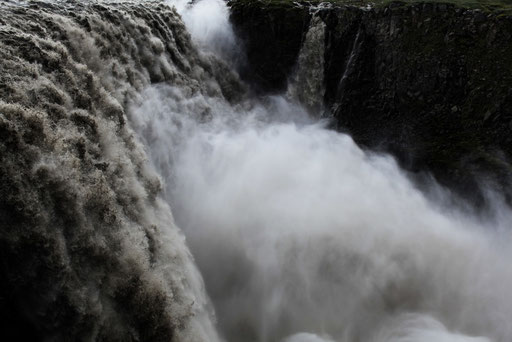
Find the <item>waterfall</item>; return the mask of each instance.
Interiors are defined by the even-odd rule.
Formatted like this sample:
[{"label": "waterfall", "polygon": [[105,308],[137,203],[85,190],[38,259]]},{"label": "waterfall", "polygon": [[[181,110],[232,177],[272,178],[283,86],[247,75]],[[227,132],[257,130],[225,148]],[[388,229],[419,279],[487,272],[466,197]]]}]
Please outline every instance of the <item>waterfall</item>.
[{"label": "waterfall", "polygon": [[[360,24],[359,26],[351,48],[350,53],[346,62],[344,70],[339,82],[337,89],[337,94],[336,98],[338,99],[338,105],[342,103],[343,98],[347,85],[348,80],[350,76],[355,69],[355,65],[362,46],[364,33]],[[361,35],[363,32],[363,36]]]},{"label": "waterfall", "polygon": [[[141,99],[141,92],[154,82],[172,83],[188,95],[199,92],[219,97],[236,96],[239,84],[225,64],[198,53],[176,11],[165,5],[153,2],[138,3],[3,1],[0,5],[0,168],[1,189],[0,210],[2,273],[2,332],[7,340],[24,340],[181,341],[218,341],[210,305],[204,290],[204,284],[167,203],[160,198],[161,180],[149,165],[144,150],[127,121],[126,110]],[[215,83],[215,75],[222,75],[222,80]]]},{"label": "waterfall", "polygon": [[[496,193],[487,193],[493,210],[484,217],[448,204],[454,201],[449,192],[433,182],[428,196],[411,182],[392,157],[362,150],[349,136],[328,129],[313,111],[321,109],[323,37],[326,28],[319,18],[312,20],[288,94],[253,98],[231,67],[240,46],[230,26],[224,1],[200,0],[190,4],[182,1],[97,2],[43,1],[4,1],[0,3],[0,231],[2,326],[10,340],[160,341],[355,342],[506,342],[512,340],[512,328],[509,323],[512,311],[511,210]],[[363,32],[359,28],[338,89],[342,94],[361,48]]]},{"label": "waterfall", "polygon": [[301,50],[298,57],[297,66],[296,70],[289,83],[288,92],[288,97],[298,100],[301,103],[313,114],[318,114],[323,108],[323,100],[325,91],[324,76],[324,59],[325,37],[325,25],[319,16],[313,16]]}]

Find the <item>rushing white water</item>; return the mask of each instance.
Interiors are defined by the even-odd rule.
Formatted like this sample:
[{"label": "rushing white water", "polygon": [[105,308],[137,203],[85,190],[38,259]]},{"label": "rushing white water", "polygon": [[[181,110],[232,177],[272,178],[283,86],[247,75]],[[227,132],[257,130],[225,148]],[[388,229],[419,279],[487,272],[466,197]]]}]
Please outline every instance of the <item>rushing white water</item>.
[{"label": "rushing white water", "polygon": [[230,62],[234,62],[239,54],[237,41],[229,22],[229,13],[224,0],[202,0],[198,1],[182,0],[166,0],[167,3],[176,7],[187,27],[187,29],[196,43],[203,52],[212,52],[217,55]]},{"label": "rushing white water", "polygon": [[[413,186],[391,157],[362,151],[349,136],[325,129],[323,122],[312,122],[302,107],[279,96],[262,99],[251,99],[234,106],[219,98],[187,93],[179,88],[161,85],[146,89],[141,105],[132,108],[132,124],[146,144],[153,163],[164,179],[166,196],[194,254],[215,307],[221,331],[228,341],[343,342],[421,342],[428,341],[465,342],[512,341],[512,298],[509,294],[512,278],[510,226],[512,213],[496,201],[495,214],[485,220],[438,205]],[[198,44],[204,43],[195,32],[231,32],[226,18],[210,18],[221,27],[210,28],[201,26],[201,9],[221,2],[204,0],[197,4],[198,10],[188,9],[186,19]],[[439,202],[450,195],[433,184]],[[225,9],[213,13],[226,16]]]},{"label": "rushing white water", "polygon": [[[128,123],[125,111],[130,103],[137,101],[141,90],[155,82],[172,83],[188,93],[199,91],[220,97],[236,94],[238,83],[225,65],[198,53],[176,11],[157,2],[133,2],[1,1],[0,6],[0,276],[0,328],[3,341],[218,341],[202,279],[167,203],[161,199],[159,177],[147,167],[147,158]],[[222,75],[221,82],[210,84],[217,75]]]}]

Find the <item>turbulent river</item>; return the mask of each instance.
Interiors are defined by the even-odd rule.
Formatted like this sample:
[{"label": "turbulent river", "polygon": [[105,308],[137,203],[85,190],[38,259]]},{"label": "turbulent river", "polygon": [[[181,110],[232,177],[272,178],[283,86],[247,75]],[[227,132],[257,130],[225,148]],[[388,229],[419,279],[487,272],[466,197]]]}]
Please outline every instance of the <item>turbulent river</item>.
[{"label": "turbulent river", "polygon": [[[0,3],[0,86],[0,131],[4,140],[1,160],[4,186],[3,218],[2,257],[13,265],[2,269],[7,280],[2,290],[14,297],[8,304],[42,336],[47,340],[80,340],[322,342],[479,342],[512,340],[512,262],[512,213],[496,193],[487,192],[491,208],[483,215],[475,214],[433,181],[420,191],[391,157],[361,150],[348,135],[329,130],[317,97],[322,93],[321,67],[322,55],[317,45],[324,31],[313,21],[286,94],[254,97],[237,75],[234,67],[243,60],[243,43],[236,38],[229,23],[229,11],[222,0],[200,0],[192,4],[177,1],[140,3],[10,2]],[[39,246],[34,258],[27,257],[32,246]],[[181,18],[166,5],[176,6]],[[35,233],[18,233],[23,228]]]}]

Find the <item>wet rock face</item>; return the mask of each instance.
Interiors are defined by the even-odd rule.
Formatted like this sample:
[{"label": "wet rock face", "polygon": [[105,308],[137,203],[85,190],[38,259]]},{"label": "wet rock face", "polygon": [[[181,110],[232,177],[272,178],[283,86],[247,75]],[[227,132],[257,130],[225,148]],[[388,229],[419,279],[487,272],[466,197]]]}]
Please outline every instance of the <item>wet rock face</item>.
[{"label": "wet rock face", "polygon": [[[423,4],[409,5],[394,3],[387,7],[368,10],[352,7],[337,7],[321,9],[314,12],[325,22],[324,76],[325,88],[324,102],[337,130],[349,132],[359,144],[381,151],[393,153],[405,168],[415,172],[424,171],[432,172],[438,180],[465,195],[473,193],[477,187],[475,176],[487,175],[490,182],[497,183],[499,187],[509,187],[510,163],[512,140],[510,125],[512,118],[512,47],[509,43],[512,36],[512,19],[476,10],[467,10],[444,4]],[[248,38],[249,43],[263,39],[247,30],[251,17],[244,16],[244,24],[240,24],[239,11],[234,10],[232,14],[233,22]],[[307,31],[295,23],[295,35],[302,38]],[[263,18],[279,13],[270,8],[262,8]],[[260,55],[262,60],[248,60],[252,63],[267,64],[271,62]],[[294,49],[288,49],[285,54],[298,56]],[[292,69],[294,61],[290,58],[288,70]],[[252,19],[258,23],[264,19]],[[294,5],[288,5],[299,11]]]},{"label": "wet rock face", "polygon": [[[127,107],[138,100],[139,92],[152,83],[166,81],[192,93],[202,91],[202,84],[219,74],[230,75],[226,67],[201,58],[193,47],[184,26],[175,11],[157,3],[104,5],[97,3],[1,2],[0,7],[0,310],[0,340],[89,341],[190,341],[215,340],[215,335],[204,309],[206,300],[202,291],[202,281],[174,221],[169,207],[158,197],[160,182],[155,173],[146,167],[146,156],[129,125],[126,114]],[[218,96],[234,94],[238,83],[224,77],[217,88],[210,87],[203,91],[216,92]]]},{"label": "wet rock face", "polygon": [[[340,9],[322,13],[328,28],[326,63],[327,86],[326,103],[331,106],[337,129],[347,129],[359,143],[381,150],[393,152],[405,167],[414,171],[426,170],[434,173],[440,181],[465,194],[471,193],[475,187],[474,176],[492,174],[493,181],[507,186],[510,167],[507,158],[512,155],[510,132],[507,123],[512,119],[510,88],[512,77],[512,49],[507,42],[512,34],[512,21],[480,12],[462,10],[449,5],[424,5],[385,8],[367,13],[356,9]],[[361,42],[350,45],[359,35]],[[352,54],[352,65],[346,64]]]},{"label": "wet rock face", "polygon": [[265,7],[259,2],[231,1],[231,21],[234,25],[235,31],[244,43],[247,58],[247,62],[240,71],[241,76],[254,86],[256,92],[271,93],[281,92],[286,89],[288,78],[292,71],[301,48],[304,35],[308,28],[310,19],[309,10],[305,8],[301,8],[290,6],[273,6]]}]

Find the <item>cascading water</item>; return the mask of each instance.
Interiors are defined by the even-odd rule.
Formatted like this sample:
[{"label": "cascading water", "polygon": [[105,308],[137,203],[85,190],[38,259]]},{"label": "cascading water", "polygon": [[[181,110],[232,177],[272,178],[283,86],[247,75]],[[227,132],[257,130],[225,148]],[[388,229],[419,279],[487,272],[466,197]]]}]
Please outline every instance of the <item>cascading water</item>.
[{"label": "cascading water", "polygon": [[354,71],[355,63],[360,52],[363,41],[362,36],[362,28],[363,27],[359,26],[353,42],[351,50],[345,65],[345,67],[337,88],[337,98],[342,100],[346,89],[348,80],[352,72]]},{"label": "cascading water", "polygon": [[[237,42],[229,25],[225,4],[219,0],[200,0],[192,4],[174,2],[189,29],[194,45],[176,13],[159,2],[128,3],[8,2],[0,3],[0,131],[3,137],[0,158],[2,196],[0,204],[3,292],[13,295],[8,304],[45,339],[119,341],[209,341],[360,342],[511,341],[512,279],[510,224],[512,212],[495,197],[493,214],[482,219],[433,202],[448,199],[450,194],[434,184],[428,198],[409,181],[391,157],[362,151],[349,136],[326,129],[326,123],[310,118],[311,105],[293,102],[301,96],[251,98],[232,70],[222,61],[235,62]],[[306,80],[295,83],[295,94],[306,94],[306,100],[319,91],[315,73],[306,72]],[[303,50],[299,70],[318,70],[320,59]],[[315,21],[303,48],[318,47],[313,38],[323,36],[323,23]],[[204,284],[174,220],[185,234]],[[215,322],[206,291],[215,307],[217,328]]]},{"label": "cascading water", "polygon": [[319,16],[314,16],[312,19],[297,61],[297,69],[294,74],[289,83],[287,94],[290,98],[299,102],[309,110],[312,115],[318,115],[323,110],[323,100],[325,91],[324,78],[324,55],[325,33],[325,25]]},{"label": "cascading water", "polygon": [[[161,187],[159,177],[148,167],[144,153],[127,121],[125,109],[139,99],[141,91],[153,82],[170,82],[187,94],[200,91],[211,96],[236,96],[238,83],[225,66],[197,53],[177,13],[167,6],[153,2],[138,3],[2,1],[0,7],[0,204],[1,301],[0,310],[1,333],[5,340],[148,341],[216,341],[217,337],[202,280],[168,206],[158,195]],[[216,74],[223,74],[221,82],[212,82]]]}]

